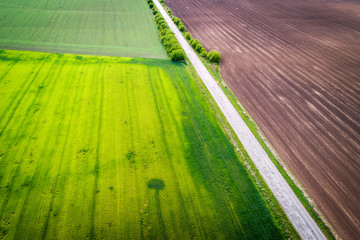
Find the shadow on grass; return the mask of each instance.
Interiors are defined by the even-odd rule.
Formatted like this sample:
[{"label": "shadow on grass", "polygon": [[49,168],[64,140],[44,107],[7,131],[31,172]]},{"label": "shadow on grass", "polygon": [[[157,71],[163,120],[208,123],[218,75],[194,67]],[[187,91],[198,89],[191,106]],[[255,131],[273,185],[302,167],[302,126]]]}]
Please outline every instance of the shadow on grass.
[{"label": "shadow on grass", "polygon": [[166,239],[166,233],[164,220],[162,214],[160,201],[159,192],[165,188],[165,182],[160,179],[152,179],[147,182],[147,184],[148,188],[156,190],[155,191],[155,199],[157,216],[160,224],[159,223],[160,230],[158,235],[158,239]]}]

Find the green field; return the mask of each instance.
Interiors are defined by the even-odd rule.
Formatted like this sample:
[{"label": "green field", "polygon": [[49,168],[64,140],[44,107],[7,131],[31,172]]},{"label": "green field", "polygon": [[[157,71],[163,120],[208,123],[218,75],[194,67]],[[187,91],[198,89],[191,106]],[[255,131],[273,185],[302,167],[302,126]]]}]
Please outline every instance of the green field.
[{"label": "green field", "polygon": [[152,18],[146,0],[121,0],[117,1],[105,0],[73,0],[69,1],[57,0],[0,0],[0,48],[69,53],[116,56],[156,58],[168,58],[160,42],[155,24]]},{"label": "green field", "polygon": [[164,60],[84,56],[23,52],[6,50],[0,52],[0,145],[0,238],[21,239],[55,238],[60,239],[166,239],[214,238],[223,239],[283,239],[278,227],[220,124],[208,102],[204,100],[202,93],[183,65]]}]

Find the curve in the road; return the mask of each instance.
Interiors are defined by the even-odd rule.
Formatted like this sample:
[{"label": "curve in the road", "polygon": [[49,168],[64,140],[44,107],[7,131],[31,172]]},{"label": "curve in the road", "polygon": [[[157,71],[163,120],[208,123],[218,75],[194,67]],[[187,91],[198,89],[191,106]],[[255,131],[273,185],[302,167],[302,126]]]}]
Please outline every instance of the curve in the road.
[{"label": "curve in the road", "polygon": [[157,0],[153,0],[162,15],[172,31],[173,31],[180,44],[185,51],[190,61],[193,65],[197,73],[204,83],[226,118],[241,142],[267,184],[270,188],[298,233],[302,239],[327,239],[301,203],[285,180],[279,172],[258,141],[256,139],[231,103],[208,71],[192,48],[187,42],[166,12],[161,4]]}]

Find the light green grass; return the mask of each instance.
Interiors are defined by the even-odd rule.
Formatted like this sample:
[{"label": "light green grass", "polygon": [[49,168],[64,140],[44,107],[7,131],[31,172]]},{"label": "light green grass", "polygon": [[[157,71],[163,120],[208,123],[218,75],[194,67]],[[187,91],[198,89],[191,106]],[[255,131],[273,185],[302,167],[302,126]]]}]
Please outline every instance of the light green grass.
[{"label": "light green grass", "polygon": [[167,59],[167,56],[159,39],[155,24],[148,9],[147,1],[141,0],[105,1],[101,0],[74,0],[68,1],[56,0],[52,1],[44,0],[0,0],[0,48],[56,52],[100,55],[157,58]]},{"label": "light green grass", "polygon": [[246,239],[279,239],[283,237],[274,219],[233,147],[208,103],[204,99],[200,90],[183,65],[161,60],[66,55],[10,51],[1,51],[0,57],[0,156],[0,238],[27,239],[53,238],[64,239],[84,239],[88,238],[109,239],[187,239],[191,238]]}]

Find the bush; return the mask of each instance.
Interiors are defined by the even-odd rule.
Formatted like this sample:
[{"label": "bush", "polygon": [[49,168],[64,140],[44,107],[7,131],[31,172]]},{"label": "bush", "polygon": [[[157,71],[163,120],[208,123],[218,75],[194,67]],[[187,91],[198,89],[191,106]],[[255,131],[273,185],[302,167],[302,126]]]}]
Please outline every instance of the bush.
[{"label": "bush", "polygon": [[203,49],[200,53],[201,56],[205,58],[207,55],[207,53],[205,49]]},{"label": "bush", "polygon": [[199,43],[195,46],[195,50],[200,53],[203,48],[201,44]]},{"label": "bush", "polygon": [[164,22],[165,23],[161,23],[158,25],[158,29],[160,30],[169,28],[168,27],[168,25]]},{"label": "bush", "polygon": [[175,37],[172,32],[171,33],[167,33],[166,35],[161,36],[160,41],[161,39],[162,43],[169,41],[173,38]]},{"label": "bush", "polygon": [[221,59],[221,56],[219,52],[213,50],[209,52],[207,56],[211,63],[212,62],[217,62],[219,63]]},{"label": "bush", "polygon": [[164,0],[161,0],[158,2],[163,3],[164,3]]},{"label": "bush", "polygon": [[176,50],[181,49],[181,45],[179,43],[175,43],[171,46],[170,51],[171,52],[172,52]]},{"label": "bush", "polygon": [[158,13],[158,12],[155,8],[153,11],[153,15],[159,14]]},{"label": "bush", "polygon": [[170,57],[172,61],[180,61],[185,59],[185,52],[181,49],[177,49],[179,50],[175,50],[171,53]]},{"label": "bush", "polygon": [[178,44],[178,42],[176,38],[174,37],[172,38],[171,38],[167,40],[164,41],[164,46],[168,53],[169,51],[170,53],[170,50],[172,46],[172,45],[177,44]]},{"label": "bush", "polygon": [[174,16],[173,21],[177,26],[181,21],[179,18],[175,17]]},{"label": "bush", "polygon": [[179,24],[179,29],[181,32],[185,32],[186,31],[186,27],[182,24],[180,26]]},{"label": "bush", "polygon": [[155,21],[158,25],[159,20],[160,21],[165,19],[161,16],[157,17],[155,17]]},{"label": "bush", "polygon": [[185,35],[185,37],[188,41],[189,40],[191,39],[191,35],[188,31]]},{"label": "bush", "polygon": [[160,38],[161,40],[161,37],[167,35],[168,34],[172,34],[171,30],[167,27],[160,30],[160,36],[161,36]]},{"label": "bush", "polygon": [[155,6],[154,5],[153,3],[150,3],[149,6],[151,9]]},{"label": "bush", "polygon": [[200,44],[199,40],[195,39],[191,39],[190,42],[189,42],[192,47],[195,48],[197,44]]},{"label": "bush", "polygon": [[153,3],[153,0],[147,0],[147,2],[148,4]]}]

